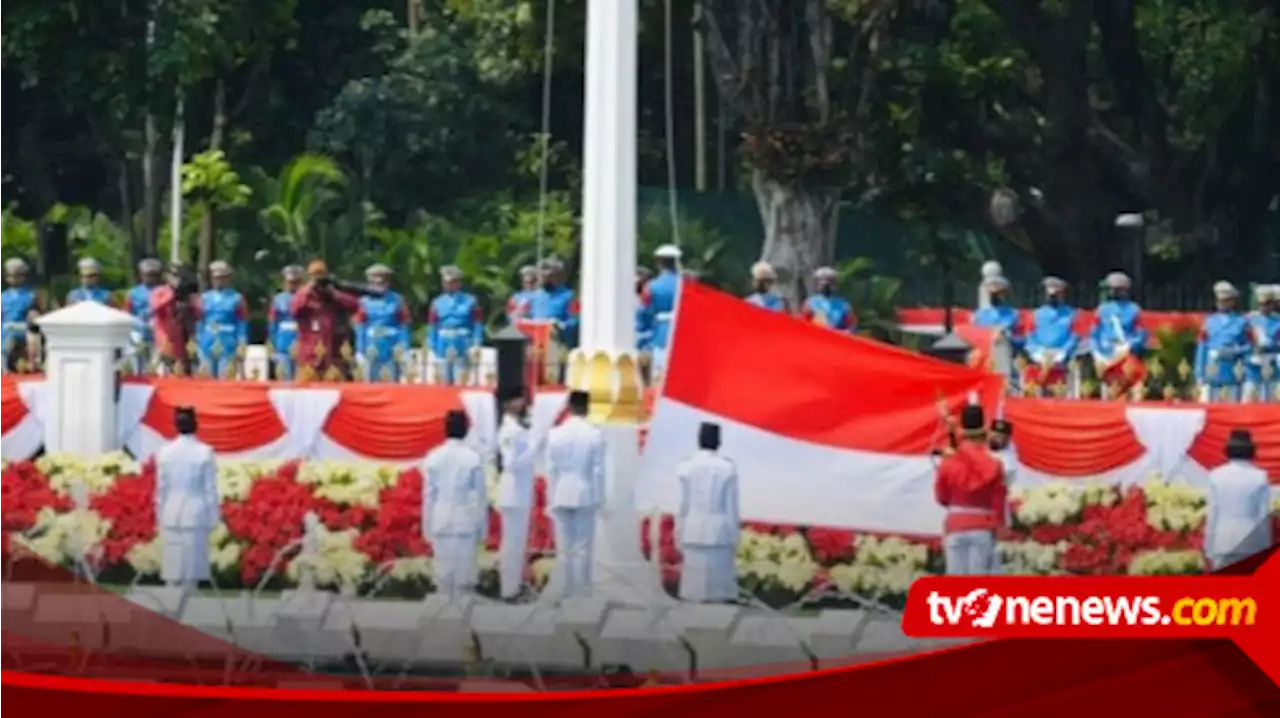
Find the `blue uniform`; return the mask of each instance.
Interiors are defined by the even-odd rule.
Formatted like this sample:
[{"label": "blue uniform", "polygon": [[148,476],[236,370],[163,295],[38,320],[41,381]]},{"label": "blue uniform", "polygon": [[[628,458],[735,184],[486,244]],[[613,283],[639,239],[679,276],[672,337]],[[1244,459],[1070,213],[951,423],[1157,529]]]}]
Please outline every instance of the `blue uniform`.
[{"label": "blue uniform", "polygon": [[1280,313],[1253,312],[1248,318],[1251,336],[1255,350],[1254,354],[1248,358],[1246,365],[1247,374],[1246,379],[1256,400],[1267,402],[1280,401],[1276,391],[1280,390],[1280,327]]},{"label": "blue uniform", "polygon": [[807,298],[803,306],[802,313],[806,320],[834,329],[852,332],[857,330],[857,320],[850,303],[844,298],[833,295],[816,294]]},{"label": "blue uniform", "polygon": [[1206,318],[1202,327],[1200,340],[1197,345],[1195,361],[1195,377],[1201,386],[1209,389],[1209,400],[1225,399],[1238,401],[1240,397],[1241,381],[1236,372],[1245,355],[1252,350],[1249,323],[1242,313],[1234,311],[1223,312],[1219,310]]},{"label": "blue uniform", "polygon": [[144,284],[137,284],[125,296],[125,310],[134,317],[134,327],[132,337],[134,347],[135,371],[140,374],[144,373],[150,361],[151,351],[154,344],[154,333],[152,325],[151,294],[154,287]]},{"label": "blue uniform", "polygon": [[245,300],[239,292],[229,287],[209,290],[200,295],[200,320],[197,326],[197,345],[201,372],[216,378],[234,378],[237,355],[237,350],[247,345],[248,317]]},{"label": "blue uniform", "polygon": [[1026,350],[1031,359],[1039,365],[1051,355],[1056,366],[1065,366],[1075,355],[1079,342],[1079,338],[1074,329],[1077,313],[1075,308],[1065,305],[1046,304],[1037,309],[1032,316],[1032,328],[1025,342]]},{"label": "blue uniform", "polygon": [[650,335],[650,340],[647,347],[652,353],[652,365],[655,372],[660,373],[664,370],[670,342],[673,319],[680,283],[680,276],[675,270],[665,269],[645,285],[640,304],[641,320]]},{"label": "blue uniform", "polygon": [[749,304],[772,311],[783,312],[787,311],[786,303],[782,298],[772,292],[755,292],[747,297],[746,300]]},{"label": "blue uniform", "polygon": [[110,290],[100,286],[86,287],[81,286],[71,290],[67,295],[66,304],[69,305],[81,302],[93,302],[109,306],[113,306]]},{"label": "blue uniform", "polygon": [[366,381],[386,381],[399,382],[401,375],[400,355],[409,350],[409,330],[410,318],[407,305],[401,295],[393,291],[388,291],[381,296],[361,296],[360,307],[355,317],[356,341],[356,351]]},{"label": "blue uniform", "polygon": [[508,300],[506,308],[507,319],[510,324],[515,325],[519,320],[530,318],[534,295],[539,291],[536,289],[522,289],[513,294]]},{"label": "blue uniform", "polygon": [[973,315],[971,321],[973,325],[991,329],[1005,334],[1015,352],[1022,349],[1026,339],[1021,320],[1021,311],[1009,305],[991,305],[977,310]]},{"label": "blue uniform", "polygon": [[281,291],[274,296],[269,308],[268,317],[268,337],[275,364],[277,378],[284,380],[292,380],[296,373],[296,362],[291,352],[298,333],[298,324],[292,313],[293,292]]},{"label": "blue uniform", "polygon": [[558,331],[557,340],[567,348],[571,348],[577,345],[579,319],[578,304],[573,291],[566,287],[561,286],[552,288],[539,288],[533,295],[530,308],[530,319],[554,322]]},{"label": "blue uniform", "polygon": [[1140,326],[1141,308],[1137,303],[1129,300],[1110,300],[1099,305],[1096,314],[1096,322],[1091,332],[1091,347],[1096,356],[1104,361],[1113,359],[1117,351],[1127,342],[1131,353],[1136,356],[1142,356],[1148,337],[1147,331]]},{"label": "blue uniform", "polygon": [[3,316],[3,337],[2,342],[4,355],[3,370],[7,373],[9,352],[16,343],[25,341],[27,329],[27,316],[32,310],[37,308],[37,296],[33,290],[24,286],[7,287],[0,296],[0,306]]},{"label": "blue uniform", "polygon": [[429,344],[432,352],[444,366],[443,379],[446,384],[454,384],[461,380],[461,375],[470,365],[470,350],[480,347],[484,334],[483,313],[475,295],[460,291],[441,294],[432,301],[429,312]]}]

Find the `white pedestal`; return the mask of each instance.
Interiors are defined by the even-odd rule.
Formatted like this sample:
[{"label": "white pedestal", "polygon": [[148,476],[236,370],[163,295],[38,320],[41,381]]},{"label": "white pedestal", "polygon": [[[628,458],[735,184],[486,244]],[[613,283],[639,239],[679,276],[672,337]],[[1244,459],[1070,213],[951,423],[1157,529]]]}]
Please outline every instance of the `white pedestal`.
[{"label": "white pedestal", "polygon": [[116,405],[117,353],[129,346],[134,319],[127,313],[92,302],[82,302],[54,312],[37,320],[44,338],[46,357],[46,406],[44,412],[44,449],[49,453],[96,457],[118,449]]},{"label": "white pedestal", "polygon": [[662,589],[659,567],[643,559],[640,542],[641,526],[635,500],[635,482],[639,474],[640,462],[637,425],[606,424],[600,426],[607,443],[606,474],[606,512],[599,517],[593,559],[592,596],[597,599],[634,607],[673,607],[677,602]]},{"label": "white pedestal", "polygon": [[270,375],[271,358],[265,345],[251,345],[246,348],[243,364],[244,379],[250,380],[267,381]]}]

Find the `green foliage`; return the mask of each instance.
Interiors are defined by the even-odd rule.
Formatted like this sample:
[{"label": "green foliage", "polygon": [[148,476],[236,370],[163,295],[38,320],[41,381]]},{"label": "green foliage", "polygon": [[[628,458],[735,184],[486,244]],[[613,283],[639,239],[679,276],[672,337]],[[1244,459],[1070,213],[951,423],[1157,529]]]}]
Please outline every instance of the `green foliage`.
[{"label": "green foliage", "polygon": [[196,155],[182,167],[182,191],[184,196],[209,211],[244,206],[252,195],[252,190],[242,182],[239,175],[227,161],[225,153],[220,150],[209,150]]},{"label": "green foliage", "polygon": [[263,229],[291,252],[298,255],[324,254],[324,243],[315,236],[318,229],[323,232],[322,221],[342,197],[340,190],[346,183],[346,177],[335,161],[327,156],[312,154],[303,154],[292,159],[281,172],[278,178],[270,178],[259,170],[255,178],[262,204],[259,214]]}]

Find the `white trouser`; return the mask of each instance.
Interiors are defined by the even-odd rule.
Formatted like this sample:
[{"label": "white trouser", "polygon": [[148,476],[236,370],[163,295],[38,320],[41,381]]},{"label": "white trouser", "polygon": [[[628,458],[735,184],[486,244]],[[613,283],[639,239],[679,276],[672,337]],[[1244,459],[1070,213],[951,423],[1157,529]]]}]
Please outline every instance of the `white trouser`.
[{"label": "white trouser", "polygon": [[553,508],[556,537],[556,570],[560,580],[556,582],[556,591],[566,596],[585,593],[590,588],[594,538],[597,512],[594,507]]},{"label": "white trouser", "polygon": [[996,549],[994,532],[989,530],[971,530],[947,534],[944,540],[944,552],[947,575],[990,575],[1000,573],[1000,563]]},{"label": "white trouser", "polygon": [[500,589],[502,598],[512,598],[519,595],[524,584],[524,571],[526,564],[526,554],[530,515],[530,507],[500,508],[501,524],[501,542],[499,552]]}]

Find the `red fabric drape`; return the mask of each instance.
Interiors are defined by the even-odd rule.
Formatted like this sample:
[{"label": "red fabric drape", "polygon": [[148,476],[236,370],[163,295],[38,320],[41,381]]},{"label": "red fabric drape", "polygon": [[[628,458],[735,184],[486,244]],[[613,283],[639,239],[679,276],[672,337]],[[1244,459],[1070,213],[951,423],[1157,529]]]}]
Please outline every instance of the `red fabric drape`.
[{"label": "red fabric drape", "polygon": [[19,424],[28,415],[28,410],[18,391],[18,380],[9,375],[4,375],[0,384],[0,410],[2,414],[0,418],[0,434],[6,433]]},{"label": "red fabric drape", "polygon": [[[1205,313],[1191,312],[1143,311],[1139,324],[1152,335],[1161,330],[1174,329],[1198,330],[1205,317]],[[896,317],[898,325],[943,325],[945,312],[939,308],[905,308],[897,310]],[[1096,322],[1096,314],[1091,311],[1079,311],[1074,327],[1076,333],[1083,336],[1089,333]],[[955,310],[952,314],[957,327],[971,323],[972,314],[969,310]],[[1019,313],[1024,327],[1030,328],[1033,309],[1024,309]]]},{"label": "red fabric drape", "polygon": [[1188,451],[1188,455],[1205,468],[1211,469],[1225,462],[1225,444],[1232,429],[1242,428],[1250,430],[1257,448],[1256,462],[1267,471],[1273,482],[1280,478],[1280,405],[1208,405],[1206,409],[1206,420],[1204,428]]},{"label": "red fabric drape", "polygon": [[191,378],[164,378],[153,381],[155,391],[142,423],[168,439],[175,436],[173,416],[176,407],[189,406],[195,408],[199,419],[198,437],[219,452],[240,452],[268,444],[280,438],[286,430],[269,398],[269,391],[279,385],[260,382],[215,380]]},{"label": "red fabric drape", "polygon": [[444,416],[449,411],[463,408],[459,389],[445,386],[354,384],[343,387],[341,400],[328,418],[323,432],[332,440],[359,453],[388,460],[410,460],[420,458],[444,439]]},{"label": "red fabric drape", "polygon": [[1127,420],[1125,403],[1106,401],[1068,401],[1037,399],[1010,398],[1005,408],[1006,417],[1013,423],[1020,461],[1033,469],[1057,476],[1084,477],[1095,475],[1126,465],[1140,458],[1145,452]]},{"label": "red fabric drape", "polygon": [[955,332],[973,347],[967,362],[970,367],[986,370],[993,368],[990,365],[995,341],[997,335],[995,330],[971,324],[964,324],[955,326]]}]

